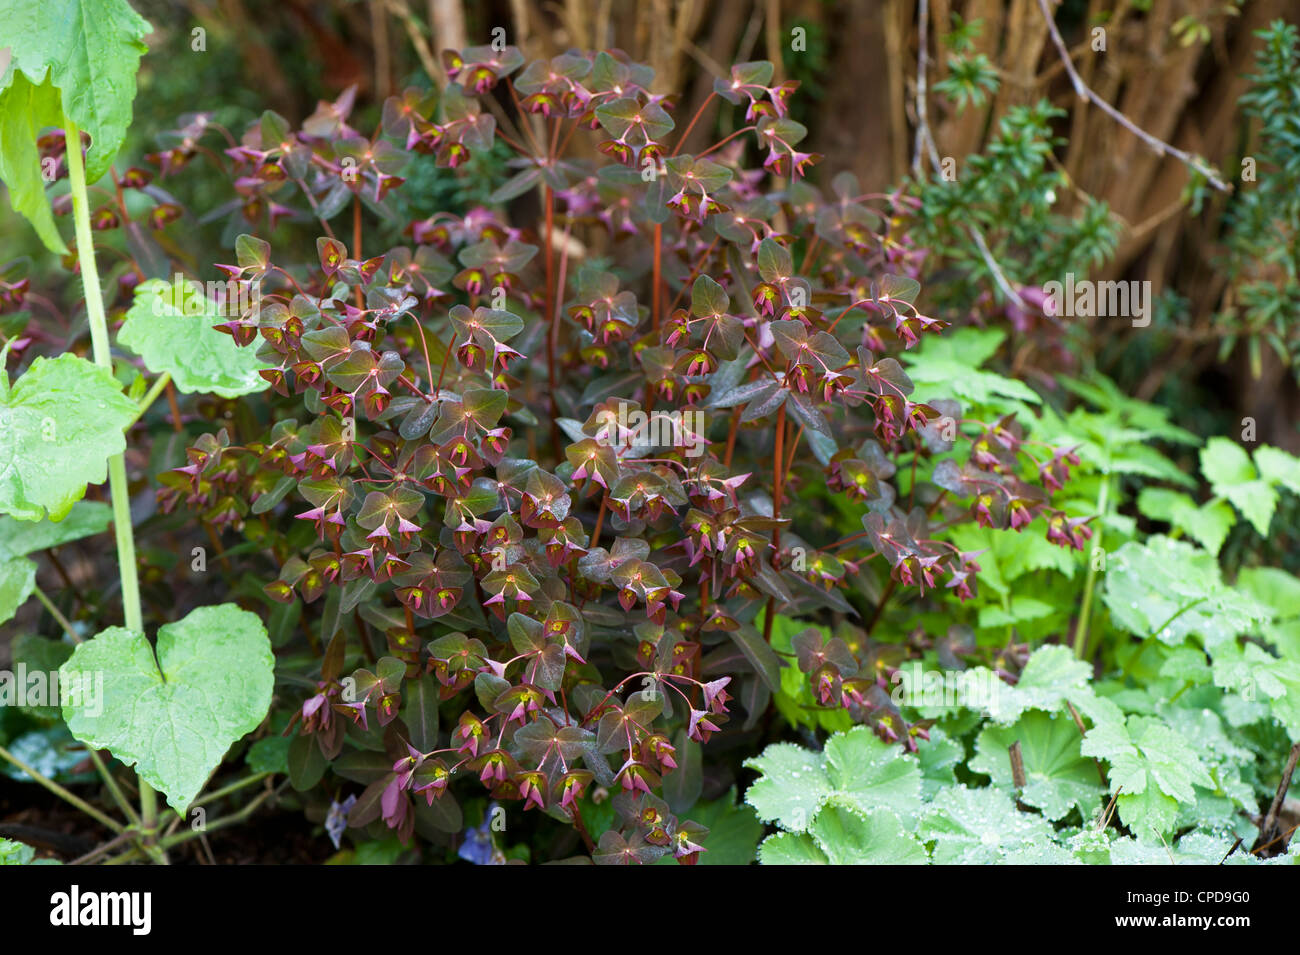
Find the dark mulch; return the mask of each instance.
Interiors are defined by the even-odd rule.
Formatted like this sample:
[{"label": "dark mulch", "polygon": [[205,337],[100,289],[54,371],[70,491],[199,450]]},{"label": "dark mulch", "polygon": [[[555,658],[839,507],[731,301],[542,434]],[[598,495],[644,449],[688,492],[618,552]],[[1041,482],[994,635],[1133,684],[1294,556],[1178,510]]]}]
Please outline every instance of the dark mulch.
[{"label": "dark mulch", "polygon": [[[39,857],[69,862],[109,840],[112,834],[93,820],[34,783],[20,783],[0,775],[0,836],[18,840],[36,848]],[[265,810],[241,825],[219,830],[205,836],[217,864],[321,864],[335,852],[328,839],[299,812]],[[201,839],[194,839],[169,853],[172,864],[210,864]],[[77,795],[87,799],[86,787],[77,787]]]}]

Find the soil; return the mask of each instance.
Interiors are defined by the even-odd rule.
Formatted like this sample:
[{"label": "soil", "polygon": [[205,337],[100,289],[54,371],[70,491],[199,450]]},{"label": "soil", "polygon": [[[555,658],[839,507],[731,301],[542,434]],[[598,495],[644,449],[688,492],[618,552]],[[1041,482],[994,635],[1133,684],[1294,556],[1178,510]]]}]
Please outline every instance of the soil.
[{"label": "soil", "polygon": [[[171,864],[273,865],[286,864],[323,864],[335,851],[326,836],[299,812],[264,811],[241,824],[189,841],[169,854]],[[15,839],[37,848],[37,857],[70,862],[112,838],[112,834],[93,820],[33,783],[20,783],[0,775],[0,836]],[[204,846],[205,840],[212,853],[210,858]]]}]

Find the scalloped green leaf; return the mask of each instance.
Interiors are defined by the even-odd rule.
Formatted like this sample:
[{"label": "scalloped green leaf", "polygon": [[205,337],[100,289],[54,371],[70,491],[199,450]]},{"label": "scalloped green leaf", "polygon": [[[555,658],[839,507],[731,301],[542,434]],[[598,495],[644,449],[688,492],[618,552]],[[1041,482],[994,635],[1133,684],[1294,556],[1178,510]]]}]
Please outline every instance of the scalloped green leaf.
[{"label": "scalloped green leaf", "polygon": [[54,360],[37,357],[27,371],[9,389],[7,374],[0,370],[0,511],[31,522],[43,518],[47,510],[52,521],[61,521],[84,495],[87,484],[98,484],[107,479],[107,460],[125,449],[124,429],[135,419],[139,407],[122,393],[120,385],[109,372],[77,356],[65,353]]},{"label": "scalloped green leaf", "polygon": [[1019,861],[1016,856],[1052,842],[1053,829],[1041,816],[1019,812],[1013,801],[1006,793],[994,788],[974,789],[959,786],[940,791],[921,816],[918,833],[923,842],[934,843],[931,855],[934,864],[984,865]]},{"label": "scalloped green leaf", "polygon": [[1101,789],[1095,763],[1081,754],[1082,735],[1069,716],[1034,711],[1026,712],[1013,726],[986,725],[977,738],[976,755],[968,762],[971,770],[990,776],[995,786],[1008,791],[1014,786],[1009,751],[1014,742],[1020,742],[1026,781],[1020,796],[1022,802],[1041,810],[1049,821],[1059,821],[1077,806],[1084,820],[1088,820],[1099,802]]},{"label": "scalloped green leaf", "polygon": [[233,743],[260,725],[271,703],[274,661],[267,633],[258,617],[230,603],[196,609],[181,620],[158,629],[157,658],[144,634],[119,627],[110,628],[78,646],[59,670],[63,716],[74,737],[95,748],[108,750],[166,796],[169,804],[183,815]]},{"label": "scalloped green leaf", "polygon": [[230,398],[261,391],[270,386],[257,372],[270,366],[256,357],[256,348],[238,346],[232,337],[217,330],[214,326],[223,320],[218,303],[206,297],[198,285],[184,280],[172,283],[153,278],[137,287],[134,301],[118,334],[118,343],[140,356],[151,372],[170,374],[178,390],[185,393],[208,392]]},{"label": "scalloped green leaf", "polygon": [[758,757],[746,761],[745,766],[763,774],[747,791],[746,800],[764,821],[775,822],[790,831],[806,831],[820,808],[830,800],[866,813],[884,806],[906,820],[914,817],[921,804],[921,773],[916,758],[879,740],[867,727],[859,726],[829,738],[822,753],[811,752],[789,743],[772,744]]},{"label": "scalloped green leaf", "polygon": [[0,5],[0,21],[5,25],[3,44],[12,48],[11,68],[0,81],[0,90],[10,85],[20,70],[32,84],[41,84],[47,76],[60,92],[62,112],[92,137],[86,160],[87,181],[94,182],[106,172],[123,141],[131,119],[139,60],[148,49],[141,40],[154,29],[124,0],[42,0],[38,3],[7,0]]},{"label": "scalloped green leaf", "polygon": [[760,861],[766,865],[816,864],[849,865],[925,865],[929,860],[925,849],[897,815],[885,809],[868,812],[841,803],[836,796],[836,801],[826,806],[817,814],[807,834],[784,833],[766,840],[760,850]]},{"label": "scalloped green leaf", "polygon": [[1161,720],[1143,716],[1130,716],[1126,720],[1112,719],[1101,721],[1086,734],[1081,750],[1082,754],[1107,760],[1112,792],[1119,790],[1117,802],[1120,818],[1142,840],[1154,839],[1171,829],[1177,816],[1178,803],[1192,803],[1196,797],[1193,785],[1214,788],[1214,783],[1194,749],[1184,737]]}]

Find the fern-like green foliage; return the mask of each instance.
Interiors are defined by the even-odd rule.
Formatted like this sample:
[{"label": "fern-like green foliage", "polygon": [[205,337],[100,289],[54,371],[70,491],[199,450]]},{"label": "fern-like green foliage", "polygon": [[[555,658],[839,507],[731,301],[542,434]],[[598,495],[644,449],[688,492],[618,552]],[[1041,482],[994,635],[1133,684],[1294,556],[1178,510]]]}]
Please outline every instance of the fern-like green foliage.
[{"label": "fern-like green foliage", "polygon": [[1241,100],[1245,111],[1259,122],[1258,135],[1242,160],[1242,176],[1237,198],[1229,213],[1227,269],[1236,288],[1235,306],[1219,316],[1233,332],[1224,339],[1223,354],[1231,351],[1240,337],[1247,341],[1253,365],[1258,369],[1261,341],[1272,347],[1287,365],[1300,340],[1300,328],[1294,318],[1300,305],[1300,88],[1295,81],[1300,65],[1300,33],[1295,25],[1278,20],[1256,34],[1262,41],[1249,91]]}]

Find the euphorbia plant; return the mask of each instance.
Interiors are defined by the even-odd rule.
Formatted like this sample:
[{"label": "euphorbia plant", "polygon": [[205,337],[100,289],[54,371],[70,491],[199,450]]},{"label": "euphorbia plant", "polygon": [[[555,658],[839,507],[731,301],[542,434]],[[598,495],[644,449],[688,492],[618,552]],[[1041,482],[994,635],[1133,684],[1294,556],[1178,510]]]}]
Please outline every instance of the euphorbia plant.
[{"label": "euphorbia plant", "polygon": [[[297,789],[312,788],[326,772],[367,786],[359,795],[331,781],[327,829],[392,827],[402,839],[460,830],[458,799],[480,785],[491,798],[574,825],[598,862],[695,861],[705,832],[685,818],[701,792],[699,748],[741,711],[746,731],[763,719],[786,663],[770,644],[776,616],[859,618],[858,640],[800,638],[796,656],[819,700],[912,749],[926,726],[907,724],[888,698],[888,668],[868,638],[886,603],[897,595],[972,594],[978,559],[936,535],[963,522],[1020,532],[1042,517],[1049,541],[1081,549],[1089,527],[1050,504],[1076,458],[1027,439],[1014,418],[966,420],[957,401],[918,402],[897,356],[946,325],[917,308],[922,250],[896,229],[911,200],[902,195],[863,196],[850,175],[835,177],[830,201],[803,178],[820,157],[799,149],[807,131],[787,115],[793,83],[774,83],[771,63],[742,63],[717,80],[713,97],[744,107],[742,128],[693,155],[682,149],[708,103],[677,133],[671,97],[654,91],[653,71],[612,54],[573,52],[528,66],[518,49],[483,47],[445,54],[451,84],[437,97],[414,89],[384,104],[382,125],[369,137],[354,127],[352,94],[324,104],[298,128],[271,112],[224,149],[239,198],[230,211],[269,237],[282,218],[315,219],[323,231],[313,252],[244,234],[224,271],[240,307],[211,321],[255,356],[277,399],[193,445],[186,465],[162,477],[161,503],[258,542],[278,565],[265,595],[292,608],[313,688],[294,715],[288,768]],[[501,138],[519,170],[492,195],[492,206],[406,223],[404,244],[381,217],[419,153],[453,170]],[[840,540],[800,491],[823,486],[867,529]],[[209,129],[201,116],[157,158],[166,174],[198,155]],[[612,789],[618,822],[594,840],[583,815]],[[330,225],[350,205],[351,235]]]}]

